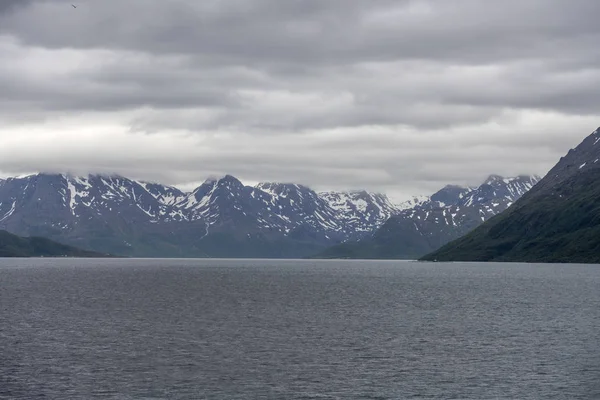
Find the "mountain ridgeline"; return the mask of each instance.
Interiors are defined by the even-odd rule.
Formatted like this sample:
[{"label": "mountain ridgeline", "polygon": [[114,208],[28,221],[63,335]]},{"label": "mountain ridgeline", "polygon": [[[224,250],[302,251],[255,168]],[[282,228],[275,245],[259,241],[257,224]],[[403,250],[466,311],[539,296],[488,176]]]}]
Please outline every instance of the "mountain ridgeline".
[{"label": "mountain ridgeline", "polygon": [[480,186],[472,188],[448,185],[427,199],[421,201],[409,209],[402,210],[393,216],[371,235],[355,242],[348,242],[334,246],[317,255],[316,258],[352,258],[375,259],[414,259],[422,256],[465,234],[492,217],[504,211],[538,182],[540,178],[536,176],[521,176],[513,178],[504,178],[493,174]]},{"label": "mountain ridgeline", "polygon": [[19,178],[9,178],[0,182],[0,228],[22,236],[42,236],[71,245],[117,255],[144,257],[303,257],[318,252],[331,245],[348,240],[356,240],[373,231],[399,210],[383,195],[360,192],[318,193],[304,186],[294,184],[262,183],[254,187],[246,186],[230,174],[219,179],[208,180],[189,194],[170,186],[138,181],[119,176],[92,175],[81,177],[58,174],[37,174]]},{"label": "mountain ridgeline", "polygon": [[422,260],[435,261],[484,261],[600,263],[600,127],[561,159],[536,186],[505,212],[491,219],[466,235],[425,256]]},{"label": "mountain ridgeline", "polygon": [[[412,258],[421,256],[476,227],[483,221],[505,209],[537,181],[536,177],[503,178],[494,175],[478,188],[447,186],[429,198],[419,198],[402,205],[393,204],[385,195],[363,191],[318,193],[305,186],[285,183],[261,183],[255,186],[247,186],[231,175],[208,180],[191,192],[184,192],[174,187],[134,180],[119,176],[90,175],[82,177],[59,174],[37,174],[0,181],[0,228],[21,236],[44,237],[73,246],[116,255],[142,257],[237,257],[300,258],[321,254],[328,256],[382,258]],[[340,244],[342,249],[362,249],[371,246],[368,250],[333,253],[329,249]]]}]

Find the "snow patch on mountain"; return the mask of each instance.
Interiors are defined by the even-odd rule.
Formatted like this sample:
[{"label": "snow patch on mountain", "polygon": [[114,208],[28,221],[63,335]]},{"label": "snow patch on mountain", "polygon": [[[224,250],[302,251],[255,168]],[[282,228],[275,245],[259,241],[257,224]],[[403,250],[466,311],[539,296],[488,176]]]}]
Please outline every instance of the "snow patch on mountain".
[{"label": "snow patch on mountain", "polygon": [[0,222],[5,220],[11,216],[14,212],[16,207],[16,201],[13,201],[11,207],[7,213],[1,218],[0,217]]},{"label": "snow patch on mountain", "polygon": [[387,196],[377,193],[372,193],[365,191],[354,191],[350,192],[322,192],[318,195],[325,200],[332,209],[336,211],[342,224],[349,226],[358,232],[367,232],[372,231],[381,225],[392,216],[398,213],[401,210],[389,200]]},{"label": "snow patch on mountain", "polygon": [[449,185],[434,194],[428,199],[423,201],[409,209],[402,210],[398,217],[416,221],[421,228],[420,232],[426,232],[430,235],[436,235],[436,229],[447,229],[447,227],[459,227],[465,224],[474,224],[474,220],[482,222],[510,207],[515,201],[528,191],[540,180],[539,176],[502,177],[497,175],[491,175],[479,187],[464,187]]},{"label": "snow patch on mountain", "polygon": [[420,196],[413,196],[410,198],[394,205],[395,208],[400,211],[402,210],[411,209],[418,205],[430,200],[429,196],[422,195]]}]

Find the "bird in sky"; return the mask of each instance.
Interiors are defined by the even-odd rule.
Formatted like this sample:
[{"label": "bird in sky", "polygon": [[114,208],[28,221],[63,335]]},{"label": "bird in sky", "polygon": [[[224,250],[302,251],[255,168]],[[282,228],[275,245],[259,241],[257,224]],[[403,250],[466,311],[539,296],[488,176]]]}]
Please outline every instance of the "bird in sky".
[{"label": "bird in sky", "polygon": [[71,4],[73,8],[78,8],[73,4]]}]

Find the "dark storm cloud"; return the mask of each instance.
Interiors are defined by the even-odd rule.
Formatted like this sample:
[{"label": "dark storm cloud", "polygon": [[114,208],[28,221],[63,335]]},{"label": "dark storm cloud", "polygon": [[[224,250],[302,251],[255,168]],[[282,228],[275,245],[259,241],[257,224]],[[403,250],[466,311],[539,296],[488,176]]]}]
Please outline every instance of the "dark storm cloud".
[{"label": "dark storm cloud", "polygon": [[1,0],[0,3],[0,14],[8,13],[13,11],[18,7],[24,7],[31,3],[31,0]]},{"label": "dark storm cloud", "polygon": [[[35,127],[36,135],[98,127],[116,135],[99,153],[97,135],[82,135],[77,146],[66,156],[64,145],[35,158],[4,159],[1,169],[10,171],[46,165],[92,165],[87,169],[120,168],[122,173],[146,170],[153,176],[181,182],[206,173],[238,173],[252,180],[294,180],[323,187],[334,184],[391,189],[401,184],[415,191],[444,182],[474,182],[487,173],[544,173],[567,149],[596,127],[600,97],[599,1],[593,0],[509,0],[491,3],[478,0],[434,1],[402,0],[261,0],[240,1],[78,0],[76,10],[63,0],[0,1],[0,120],[8,133]],[[113,151],[118,144],[136,147],[139,157]],[[32,139],[23,138],[13,149],[29,148]],[[57,144],[70,134],[57,134]]]},{"label": "dark storm cloud", "polygon": [[463,62],[484,62],[549,55],[560,58],[557,53],[577,53],[582,47],[566,48],[560,46],[572,40],[592,40],[598,35],[597,20],[600,4],[593,0],[508,0],[501,2],[484,2],[477,0],[444,1],[318,0],[298,0],[208,1],[94,0],[82,1],[77,12],[65,7],[69,3],[58,0],[46,0],[19,14],[3,21],[2,30],[18,36],[27,43],[48,47],[115,48],[140,50],[156,53],[192,54],[226,61],[239,60],[260,65],[267,63],[293,64],[298,62],[336,65],[356,62],[404,59],[430,59]]},{"label": "dark storm cloud", "polygon": [[[574,87],[557,76],[561,64],[570,61],[570,74],[586,69],[593,60],[600,60],[600,51],[595,44],[599,38],[595,15],[600,11],[600,3],[593,1],[507,1],[500,4],[470,0],[451,2],[397,1],[256,1],[236,2],[80,1],[78,10],[72,10],[65,1],[45,0],[5,17],[0,30],[28,45],[59,49],[67,48],[114,51],[119,54],[100,68],[87,70],[65,78],[62,86],[77,85],[84,90],[52,88],[47,93],[28,90],[38,103],[46,99],[56,108],[118,109],[141,106],[159,108],[223,105],[228,107],[210,127],[221,126],[223,120],[233,125],[247,125],[247,116],[264,113],[256,108],[234,100],[231,95],[240,89],[273,87],[298,93],[322,91],[333,97],[345,92],[355,96],[345,106],[325,115],[311,115],[292,119],[264,116],[269,120],[257,125],[259,129],[305,128],[402,123],[419,126],[443,126],[447,123],[477,122],[489,118],[488,106],[562,110],[589,113],[600,84],[594,75],[582,76]],[[417,71],[410,65],[405,70],[398,62],[430,62],[433,74],[444,74],[443,66],[455,68],[448,78],[457,80],[454,85],[428,77],[432,87],[423,82],[408,96],[404,95],[407,82],[399,82],[399,87],[387,87],[387,80],[404,75],[409,81]],[[450,117],[428,118],[406,116],[393,109],[413,107],[431,90],[424,102],[429,105],[485,106],[469,112],[449,112]],[[461,66],[498,65],[505,69],[497,75],[481,77],[460,71]],[[379,64],[374,80],[361,72],[361,65]],[[360,88],[360,82],[373,81],[368,88]],[[27,83],[12,80],[13,84],[27,87]],[[533,67],[522,62],[529,59]],[[523,65],[512,65],[516,59]]]}]

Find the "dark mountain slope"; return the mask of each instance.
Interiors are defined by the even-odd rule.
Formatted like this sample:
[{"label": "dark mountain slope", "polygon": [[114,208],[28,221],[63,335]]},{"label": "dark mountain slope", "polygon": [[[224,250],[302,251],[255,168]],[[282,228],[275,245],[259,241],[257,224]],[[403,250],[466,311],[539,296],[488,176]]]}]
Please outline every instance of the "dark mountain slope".
[{"label": "dark mountain slope", "polygon": [[491,219],[467,235],[425,256],[422,260],[455,261],[494,261],[600,263],[600,164],[600,128],[586,138],[580,145],[573,149],[530,191],[505,212]]},{"label": "dark mountain slope", "polygon": [[0,257],[108,257],[110,255],[88,251],[69,246],[40,237],[21,237],[4,231],[0,231]]}]

